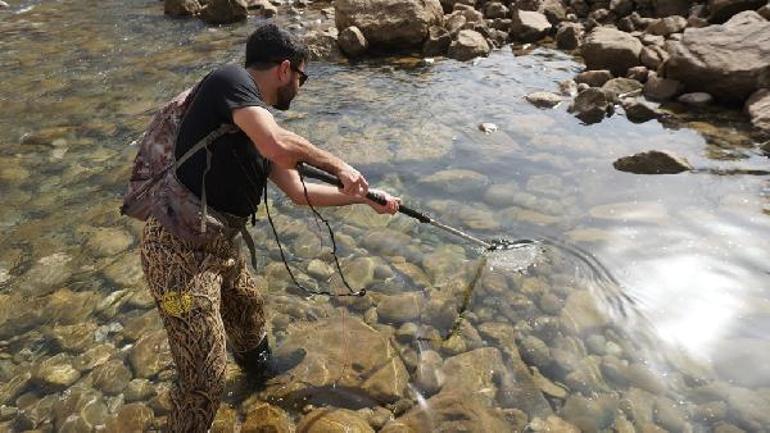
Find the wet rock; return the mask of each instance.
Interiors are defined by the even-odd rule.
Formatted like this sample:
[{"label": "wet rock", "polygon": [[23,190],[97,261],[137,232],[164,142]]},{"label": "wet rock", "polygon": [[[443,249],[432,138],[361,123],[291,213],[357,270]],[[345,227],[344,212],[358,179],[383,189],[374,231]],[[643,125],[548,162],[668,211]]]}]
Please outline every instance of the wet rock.
[{"label": "wet rock", "polygon": [[496,124],[488,122],[484,122],[478,125],[479,130],[483,132],[487,135],[497,131],[498,130],[498,126]]},{"label": "wet rock", "polygon": [[677,100],[682,103],[688,105],[695,107],[702,107],[710,105],[713,101],[713,97],[709,94],[704,92],[694,92],[692,93],[687,93],[680,96]]},{"label": "wet rock", "polygon": [[485,186],[488,182],[487,176],[474,171],[462,169],[451,169],[440,171],[424,178],[420,179],[419,183],[433,188],[441,189],[451,194],[462,194],[471,192],[479,189]]},{"label": "wet rock", "polygon": [[602,90],[618,97],[625,95],[631,95],[640,93],[644,86],[638,81],[628,78],[613,78],[602,85]]},{"label": "wet rock", "polygon": [[123,335],[130,341],[135,341],[148,334],[161,328],[162,326],[159,314],[154,308],[141,315],[135,316],[125,321],[125,325],[122,330]]},{"label": "wet rock", "polygon": [[510,31],[511,38],[521,42],[535,42],[546,36],[553,26],[548,20],[544,14],[538,12],[522,10],[514,10],[512,14],[512,21]]},{"label": "wet rock", "polygon": [[199,13],[199,17],[204,21],[210,24],[226,24],[246,20],[248,15],[247,6],[245,0],[207,0],[206,5]]},{"label": "wet rock", "polygon": [[759,392],[744,388],[732,387],[727,391],[728,412],[733,421],[737,426],[749,431],[759,431],[765,426],[770,425],[770,414],[767,410],[770,405],[770,397]]},{"label": "wet rock", "polygon": [[686,159],[676,156],[669,152],[653,150],[636,154],[634,155],[620,158],[612,164],[617,170],[639,174],[674,174],[686,171],[692,170],[693,168]]},{"label": "wet rock", "polygon": [[464,61],[470,60],[476,57],[489,55],[490,49],[489,45],[483,35],[473,30],[465,30],[459,32],[455,40],[451,42],[448,51],[448,56],[457,60]]},{"label": "wet rock", "polygon": [[126,367],[122,361],[118,359],[114,359],[94,369],[91,375],[94,382],[94,387],[109,395],[116,395],[122,392],[127,386],[132,377],[131,371]]},{"label": "wet rock", "polygon": [[262,433],[266,432],[281,433],[291,433],[295,432],[295,428],[289,416],[283,409],[264,402],[256,402],[257,404],[249,405],[245,408],[246,415],[240,430],[243,433]]},{"label": "wet rock", "polygon": [[654,418],[656,423],[668,431],[674,433],[680,433],[692,431],[692,427],[688,424],[685,408],[681,405],[666,397],[659,397],[655,399],[654,412]]},{"label": "wet rock", "polygon": [[564,96],[574,97],[578,92],[577,88],[577,84],[573,79],[568,79],[559,82],[560,93]]},{"label": "wet rock", "polygon": [[59,252],[39,259],[23,276],[23,281],[21,285],[22,290],[29,295],[40,296],[48,294],[59,288],[59,286],[66,282],[73,273],[73,268],[72,257],[63,252]]},{"label": "wet rock", "polygon": [[740,386],[753,387],[770,387],[770,366],[760,361],[770,355],[770,342],[760,339],[742,338],[726,339],[720,343],[718,352],[713,355],[714,366],[719,376]]},{"label": "wet rock", "polygon": [[422,50],[424,56],[436,56],[443,55],[447,52],[452,40],[452,38],[448,30],[440,26],[431,26],[429,29],[428,35],[424,43]]},{"label": "wet rock", "polygon": [[105,277],[119,288],[125,288],[144,289],[146,284],[140,259],[139,254],[133,251],[129,251],[118,258],[102,270]]},{"label": "wet rock", "polygon": [[445,360],[442,371],[445,378],[442,393],[454,391],[468,395],[479,395],[491,403],[494,399],[496,391],[495,378],[502,374],[505,370],[500,351],[495,348],[485,347],[451,357]]},{"label": "wet rock", "polygon": [[760,89],[753,94],[747,101],[745,106],[745,110],[749,116],[753,125],[760,130],[770,133],[770,89]]},{"label": "wet rock", "polygon": [[358,415],[365,419],[370,426],[376,431],[379,431],[384,425],[393,420],[393,412],[383,407],[379,406],[374,408],[365,408],[357,411]]},{"label": "wet rock", "polygon": [[124,394],[126,402],[133,402],[147,400],[154,396],[156,393],[154,384],[146,379],[132,379],[125,388]]},{"label": "wet rock", "polygon": [[445,376],[442,370],[443,360],[437,352],[430,350],[425,350],[420,352],[418,364],[414,374],[415,380],[415,385],[423,392],[425,396],[430,396],[435,394],[440,390],[443,385],[445,380]]},{"label": "wet rock", "polygon": [[[342,266],[342,271],[351,287],[355,290],[362,288],[366,288],[374,282],[374,273],[376,266],[375,261],[370,257],[358,257],[349,262],[345,262]],[[335,274],[332,278],[331,286],[343,293],[346,289],[339,275]]]},{"label": "wet rock", "polygon": [[558,417],[553,415],[548,417],[544,420],[540,418],[535,418],[529,423],[528,428],[531,431],[541,433],[581,433],[580,429]]},{"label": "wet rock", "polygon": [[563,307],[564,303],[560,298],[552,293],[546,293],[540,298],[539,305],[542,311],[547,314],[552,314],[554,315],[559,313]]},{"label": "wet rock", "polygon": [[189,16],[198,14],[202,8],[201,4],[196,0],[164,0],[164,12],[166,15],[177,16]]},{"label": "wet rock", "polygon": [[542,92],[536,92],[526,95],[525,99],[532,104],[539,108],[554,108],[559,105],[562,101],[562,97],[554,93],[541,91]]},{"label": "wet rock", "polygon": [[577,75],[575,79],[576,83],[583,83],[587,84],[591,87],[601,87],[613,78],[612,73],[608,70],[588,70],[590,71],[585,71]]},{"label": "wet rock", "polygon": [[170,350],[166,334],[164,330],[158,330],[140,339],[134,346],[129,353],[128,358],[131,366],[135,374],[138,378],[151,378],[161,371],[171,366]]},{"label": "wet rock", "polygon": [[665,385],[656,374],[656,373],[643,364],[637,363],[632,363],[626,370],[626,376],[629,382],[634,386],[654,394],[662,394],[666,389]]},{"label": "wet rock", "polygon": [[[299,326],[287,332],[287,336],[282,345],[276,349],[274,355],[277,360],[297,364],[292,369],[270,380],[263,394],[272,398],[282,398],[293,401],[312,395],[323,400],[327,387],[333,394],[332,385],[349,388],[360,398],[372,404],[393,402],[404,396],[406,392],[408,375],[402,362],[396,353],[388,338],[358,319],[349,318],[345,320],[342,332],[339,319],[322,320],[307,326]],[[351,359],[349,353],[342,348],[355,343],[355,358]],[[354,367],[349,366],[350,362],[354,362]]]},{"label": "wet rock", "polygon": [[663,18],[662,18],[647,27],[646,31],[650,34],[662,36],[666,37],[673,33],[681,33],[687,26],[687,19],[681,16],[675,15]]},{"label": "wet rock", "polygon": [[566,304],[561,313],[561,319],[564,326],[570,331],[578,335],[582,335],[600,329],[606,325],[609,320],[597,306],[597,300],[587,291],[581,290],[572,292],[567,299]]},{"label": "wet rock", "polygon": [[596,88],[590,88],[578,94],[569,109],[575,116],[587,124],[597,123],[604,119],[612,110],[612,104],[605,93],[601,90]]},{"label": "wet rock", "polygon": [[746,433],[746,431],[732,424],[721,422],[714,424],[714,433]]},{"label": "wet rock", "polygon": [[111,257],[125,250],[133,244],[134,240],[131,234],[121,229],[104,227],[94,229],[90,234],[86,246],[98,257]]},{"label": "wet rock", "polygon": [[551,362],[551,354],[549,349],[545,342],[534,336],[527,336],[518,341],[519,349],[522,359],[529,365],[534,366],[542,370],[547,369]]},{"label": "wet rock", "polygon": [[338,37],[338,42],[343,52],[349,57],[356,57],[365,53],[368,48],[368,42],[359,28],[354,26],[351,26],[341,31]]},{"label": "wet rock", "polygon": [[370,45],[397,48],[420,47],[428,35],[429,28],[434,25],[441,25],[443,21],[443,10],[438,0],[428,0],[424,2],[412,0],[389,0],[385,1],[367,0],[343,0],[335,2],[335,21],[337,29],[341,30],[353,26],[359,28]]},{"label": "wet rock", "polygon": [[563,21],[567,19],[567,11],[564,4],[563,4],[562,0],[543,0],[541,5],[537,8],[537,11],[543,14],[548,20],[551,24],[556,25]]},{"label": "wet rock", "polygon": [[568,391],[564,388],[554,383],[548,378],[544,376],[539,372],[537,368],[533,367],[532,370],[532,375],[535,382],[540,390],[546,395],[557,398],[561,399],[565,399],[568,395]]},{"label": "wet rock", "polygon": [[28,371],[24,372],[21,372],[11,378],[0,385],[0,405],[12,404],[27,388],[32,382],[32,374]]},{"label": "wet rock", "polygon": [[642,49],[642,44],[638,39],[625,32],[605,27],[597,27],[587,36],[581,50],[588,69],[609,69],[614,75],[624,76],[629,68],[640,65],[639,57]]},{"label": "wet rock", "polygon": [[386,425],[379,433],[410,433],[431,431],[436,432],[443,432],[488,433],[488,432],[511,433],[513,428],[500,413],[490,408],[479,398],[461,390],[450,392],[442,392],[428,399],[425,405],[415,405],[409,412]]},{"label": "wet rock", "polygon": [[308,274],[320,280],[325,281],[334,274],[334,270],[331,265],[330,265],[325,262],[318,259],[314,259],[309,262],[307,270]]},{"label": "wet rock", "polygon": [[374,433],[374,431],[368,423],[355,412],[347,409],[328,409],[317,409],[304,416],[297,426],[297,433]]},{"label": "wet rock", "polygon": [[579,395],[571,395],[563,406],[558,414],[565,420],[573,424],[583,432],[588,433],[596,433],[610,426],[614,419],[615,412],[617,405],[617,400],[610,396],[606,395],[601,395],[596,398],[589,399]]},{"label": "wet rock", "polygon": [[710,12],[709,21],[713,23],[723,23],[735,15],[744,11],[755,10],[767,4],[765,0],[708,0],[708,7]]},{"label": "wet rock", "polygon": [[507,183],[505,184],[495,184],[490,186],[484,194],[484,201],[488,204],[498,207],[504,207],[514,205],[516,202],[515,198],[516,194],[519,190],[519,186],[515,183]]},{"label": "wet rock", "polygon": [[154,414],[152,409],[141,403],[130,403],[121,407],[115,417],[109,419],[106,424],[105,433],[124,433],[143,432],[149,429],[154,419]]},{"label": "wet rock", "polygon": [[81,376],[80,372],[72,366],[72,360],[67,354],[59,354],[46,359],[34,366],[32,373],[32,380],[36,383],[42,386],[54,389],[60,389],[67,388],[78,380]]},{"label": "wet rock", "polygon": [[57,347],[61,350],[72,352],[82,352],[88,347],[94,344],[95,340],[94,334],[97,327],[96,323],[90,322],[80,324],[56,326],[46,333],[55,343]]},{"label": "wet rock", "polygon": [[658,118],[661,114],[656,106],[642,99],[633,99],[629,98],[622,101],[622,105],[629,120],[635,123],[641,123]]},{"label": "wet rock", "polygon": [[420,293],[405,293],[403,294],[389,296],[385,295],[381,298],[377,307],[378,316],[383,323],[393,323],[398,324],[413,321],[419,317],[422,309],[423,297]]},{"label": "wet rock", "polygon": [[464,248],[455,245],[446,244],[442,245],[433,252],[425,256],[422,263],[424,269],[431,277],[434,283],[441,283],[452,279],[459,271],[461,266],[466,260]]},{"label": "wet rock", "polygon": [[719,100],[741,103],[762,85],[762,75],[766,73],[767,61],[770,51],[770,23],[755,12],[747,11],[737,15],[723,25],[687,29],[681,41],[669,43],[668,48],[671,56],[666,66],[666,77],[683,82],[688,91],[702,91],[710,93]]},{"label": "wet rock", "polygon": [[87,372],[103,364],[116,355],[117,351],[113,345],[109,344],[100,344],[89,349],[85,352],[73,359],[73,366],[81,372]]},{"label": "wet rock", "polygon": [[658,77],[657,74],[651,72],[644,86],[644,96],[648,99],[654,101],[666,101],[674,98],[681,93],[683,86],[679,81],[667,78]]}]

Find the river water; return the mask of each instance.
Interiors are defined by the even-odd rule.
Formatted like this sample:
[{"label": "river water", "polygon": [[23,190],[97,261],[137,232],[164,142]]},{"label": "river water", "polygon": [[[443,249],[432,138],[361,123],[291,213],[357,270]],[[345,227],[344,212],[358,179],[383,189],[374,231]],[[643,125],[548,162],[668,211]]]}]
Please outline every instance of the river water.
[{"label": "river water", "polygon": [[[260,245],[259,279],[267,292],[272,341],[281,373],[265,387],[252,388],[232,363],[225,403],[217,418],[217,432],[267,419],[308,430],[305,414],[326,403],[359,412],[335,414],[351,426],[358,415],[377,429],[397,417],[381,431],[491,431],[543,427],[541,420],[555,414],[585,431],[770,431],[770,185],[766,162],[739,113],[717,110],[679,116],[667,122],[630,123],[621,114],[587,127],[566,112],[566,102],[552,110],[540,110],[523,100],[528,92],[553,89],[582,68],[570,55],[544,48],[521,54],[506,47],[469,64],[440,59],[426,66],[415,59],[388,58],[349,65],[314,62],[307,69],[311,77],[289,112],[276,114],[284,125],[348,160],[368,176],[371,183],[403,196],[404,202],[482,238],[537,239],[537,246],[487,255],[456,238],[402,217],[379,217],[360,207],[322,211],[336,231],[343,268],[355,288],[368,287],[365,299],[329,299],[296,291],[288,281],[264,217],[252,230]],[[159,428],[168,409],[167,389],[174,377],[162,328],[142,278],[136,250],[142,226],[117,214],[135,148],[128,144],[140,134],[158,105],[217,65],[240,60],[244,39],[255,22],[212,29],[195,20],[168,19],[157,1],[15,1],[0,13],[0,229],[0,430],[85,431]],[[341,287],[333,271],[328,236],[309,211],[294,208],[274,192],[271,210],[301,280],[315,287]],[[688,158],[696,172],[648,177],[615,171],[611,164],[617,157],[662,148]],[[253,415],[263,400],[278,420]],[[491,121],[498,129],[484,134],[477,125]],[[383,362],[394,367],[381,375]]]}]

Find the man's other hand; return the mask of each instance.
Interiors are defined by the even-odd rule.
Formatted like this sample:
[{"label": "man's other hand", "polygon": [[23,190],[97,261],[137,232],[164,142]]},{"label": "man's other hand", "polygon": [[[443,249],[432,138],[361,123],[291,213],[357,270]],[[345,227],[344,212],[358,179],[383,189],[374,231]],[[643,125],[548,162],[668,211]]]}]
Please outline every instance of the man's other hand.
[{"label": "man's other hand", "polygon": [[337,176],[343,185],[342,191],[346,194],[363,198],[365,198],[368,191],[368,183],[361,173],[356,170],[352,167],[346,164],[343,169],[338,172]]},{"label": "man's other hand", "polygon": [[371,189],[370,192],[382,198],[386,203],[385,205],[381,205],[371,200],[367,200],[366,203],[379,214],[395,214],[398,210],[402,199],[393,196],[383,191],[375,189]]}]

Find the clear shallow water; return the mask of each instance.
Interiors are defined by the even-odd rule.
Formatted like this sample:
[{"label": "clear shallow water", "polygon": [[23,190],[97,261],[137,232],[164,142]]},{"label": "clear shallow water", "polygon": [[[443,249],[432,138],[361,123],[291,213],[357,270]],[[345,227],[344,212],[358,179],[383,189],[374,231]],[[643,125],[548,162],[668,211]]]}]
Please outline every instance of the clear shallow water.
[{"label": "clear shallow water", "polygon": [[[549,239],[532,257],[489,257],[486,263],[472,246],[403,218],[378,218],[360,209],[329,210],[351,280],[369,287],[367,299],[347,301],[307,298],[289,288],[265,221],[253,230],[262,243],[260,274],[270,294],[271,323],[278,361],[318,386],[297,391],[282,378],[255,395],[233,368],[227,401],[247,422],[256,398],[273,402],[299,421],[306,403],[334,403],[341,407],[386,406],[416,430],[431,430],[407,417],[421,406],[437,426],[446,426],[444,397],[458,387],[494,410],[484,415],[516,427],[522,410],[529,419],[548,416],[547,408],[587,431],[619,428],[616,409],[640,431],[653,422],[669,431],[711,431],[723,422],[750,431],[767,431],[770,386],[769,193],[768,176],[718,173],[767,169],[767,159],[754,151],[751,138],[731,113],[706,113],[665,128],[656,121],[634,126],[619,115],[587,128],[566,112],[567,102],[553,110],[539,110],[522,99],[530,91],[550,90],[581,68],[568,55],[543,49],[518,57],[506,48],[471,65],[441,59],[427,68],[408,60],[390,59],[347,66],[311,63],[310,80],[290,112],[280,115],[286,126],[350,160],[368,174],[372,182],[403,196],[406,202],[482,238]],[[248,25],[209,29],[194,20],[167,20],[156,2],[94,4],[68,1],[17,3],[1,13],[0,114],[0,240],[0,372],[3,402],[11,411],[0,420],[6,429],[60,429],[71,412],[94,426],[134,418],[121,409],[132,401],[151,407],[159,426],[165,411],[160,398],[135,392],[144,379],[162,391],[172,376],[165,351],[154,357],[138,350],[146,337],[163,334],[144,288],[135,250],[141,225],[118,217],[117,208],[134,151],[126,145],[141,132],[155,106],[204,74],[212,65],[239,59]],[[305,281],[326,286],[326,272],[311,271],[307,264],[318,255],[328,263],[328,242],[307,211],[293,209],[275,196],[278,226]],[[705,171],[671,176],[639,176],[614,171],[615,158],[650,149],[669,149]],[[397,348],[407,374],[388,377],[409,386],[392,392],[375,392],[358,382],[353,360],[375,369],[381,360],[364,352],[383,352]],[[317,357],[291,358],[303,326],[321,327]],[[534,367],[566,394],[540,382],[535,388],[549,397],[523,398],[529,380],[516,367],[523,358],[525,371]],[[94,390],[100,410],[50,409],[83,390]],[[40,365],[62,352],[52,363],[74,366],[78,378],[51,378]],[[437,395],[425,372],[437,364],[446,381]],[[476,127],[480,122],[493,122],[500,128],[487,136]],[[86,362],[102,349],[109,357],[96,367]],[[657,415],[643,416],[645,402],[655,406]],[[659,415],[670,401],[677,416]],[[436,364],[425,361],[430,350],[440,354]],[[602,421],[596,424],[580,419],[576,412]],[[484,369],[496,371],[494,380],[481,374]]]}]

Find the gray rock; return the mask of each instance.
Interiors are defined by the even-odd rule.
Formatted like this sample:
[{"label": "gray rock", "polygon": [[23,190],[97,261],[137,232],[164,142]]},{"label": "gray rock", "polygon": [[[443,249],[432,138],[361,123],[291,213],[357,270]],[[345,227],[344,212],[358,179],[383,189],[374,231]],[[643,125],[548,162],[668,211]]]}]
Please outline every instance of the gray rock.
[{"label": "gray rock", "polygon": [[666,151],[654,151],[643,152],[630,156],[620,158],[612,164],[617,170],[639,174],[674,174],[694,169],[684,158],[678,157]]},{"label": "gray rock", "polygon": [[557,47],[564,50],[573,50],[578,48],[582,41],[584,30],[583,26],[578,23],[568,22],[564,22],[559,25],[556,35],[556,39]]},{"label": "gray rock", "polygon": [[248,12],[245,0],[207,0],[206,5],[199,13],[199,17],[206,22],[210,24],[227,24],[246,20],[248,16]]},{"label": "gray rock", "polygon": [[662,36],[666,37],[674,33],[681,33],[688,25],[687,19],[681,16],[675,15],[660,19],[648,26],[646,30],[650,34]]},{"label": "gray rock", "polygon": [[569,79],[559,82],[560,93],[564,96],[572,97],[576,96],[578,92],[576,80]]},{"label": "gray rock", "polygon": [[335,4],[336,13],[335,18],[336,27],[341,30],[354,25],[359,28],[371,46],[379,46],[395,48],[421,47],[427,36],[431,26],[443,24],[443,10],[438,0],[427,0],[423,1],[411,0],[337,0]]},{"label": "gray rock", "polygon": [[713,101],[713,97],[709,94],[704,92],[694,92],[692,93],[687,93],[682,95],[677,98],[678,101],[684,104],[696,107],[701,107],[710,105]]},{"label": "gray rock", "polygon": [[514,10],[512,16],[512,20],[510,32],[511,37],[516,40],[522,42],[535,42],[546,36],[553,26],[544,15],[538,12],[519,10]]},{"label": "gray rock", "polygon": [[365,53],[368,48],[368,42],[361,31],[361,30],[354,26],[351,26],[341,31],[338,37],[338,42],[342,51],[349,57],[357,57]]},{"label": "gray rock", "polygon": [[536,92],[526,95],[525,99],[532,104],[539,108],[553,108],[559,105],[562,101],[562,97],[556,94],[549,92],[539,91],[541,92]]},{"label": "gray rock", "polygon": [[592,70],[601,69],[609,69],[614,75],[624,76],[629,68],[640,65],[639,57],[642,49],[642,44],[638,39],[627,33],[606,27],[597,27],[587,36],[581,49],[582,55],[588,68]]},{"label": "gray rock", "polygon": [[325,281],[334,274],[334,270],[331,265],[330,265],[325,262],[318,259],[314,259],[309,262],[307,270],[308,274],[318,279]]},{"label": "gray rock", "polygon": [[612,103],[607,96],[601,89],[594,88],[590,88],[578,94],[570,107],[569,111],[581,120],[587,124],[597,123],[604,119],[613,110]]},{"label": "gray rock", "polygon": [[754,11],[746,11],[735,16],[725,24],[685,30],[682,41],[668,43],[668,50],[671,56],[666,65],[666,77],[683,82],[688,92],[701,91],[710,93],[718,100],[743,103],[753,92],[765,85],[768,65],[767,59],[770,58],[770,23]]},{"label": "gray rock", "polygon": [[635,123],[641,123],[658,118],[661,114],[656,106],[644,100],[633,98],[629,98],[622,101],[623,107],[626,113],[626,117],[631,121]]},{"label": "gray rock", "polygon": [[448,51],[448,56],[457,60],[464,61],[470,60],[477,57],[488,55],[491,49],[483,35],[476,31],[466,29],[459,32],[455,40],[451,42]]},{"label": "gray rock", "polygon": [[629,69],[628,72],[627,77],[631,79],[635,80],[641,83],[645,83],[648,78],[650,71],[644,66],[637,66]]},{"label": "gray rock", "polygon": [[733,16],[741,12],[749,10],[755,10],[767,4],[766,0],[708,0],[708,8],[710,12],[709,21],[713,23],[723,23],[728,20]]},{"label": "gray rock", "polygon": [[575,79],[576,83],[584,83],[592,87],[602,87],[605,83],[613,78],[612,73],[608,70],[588,70],[590,71],[585,71],[577,75]]},{"label": "gray rock", "polygon": [[189,16],[199,13],[202,8],[201,4],[196,0],[164,0],[164,13],[173,16]]},{"label": "gray rock", "polygon": [[431,26],[429,32],[422,49],[423,55],[428,56],[435,56],[442,55],[446,53],[452,40],[451,36],[448,30],[440,26]]},{"label": "gray rock", "polygon": [[683,88],[682,83],[677,80],[666,78],[660,78],[654,73],[650,73],[644,87],[644,97],[653,101],[666,101],[674,98],[680,94]]},{"label": "gray rock", "polygon": [[745,107],[745,111],[749,116],[753,125],[759,129],[766,132],[770,132],[770,89],[760,89],[753,94],[747,101]]},{"label": "gray rock", "polygon": [[640,41],[646,46],[655,46],[664,47],[666,39],[664,36],[653,35],[651,34],[645,33],[640,37]]},{"label": "gray rock", "polygon": [[631,95],[640,94],[644,86],[638,81],[628,78],[615,78],[608,81],[602,86],[602,90],[617,97],[621,97],[624,95]]}]

